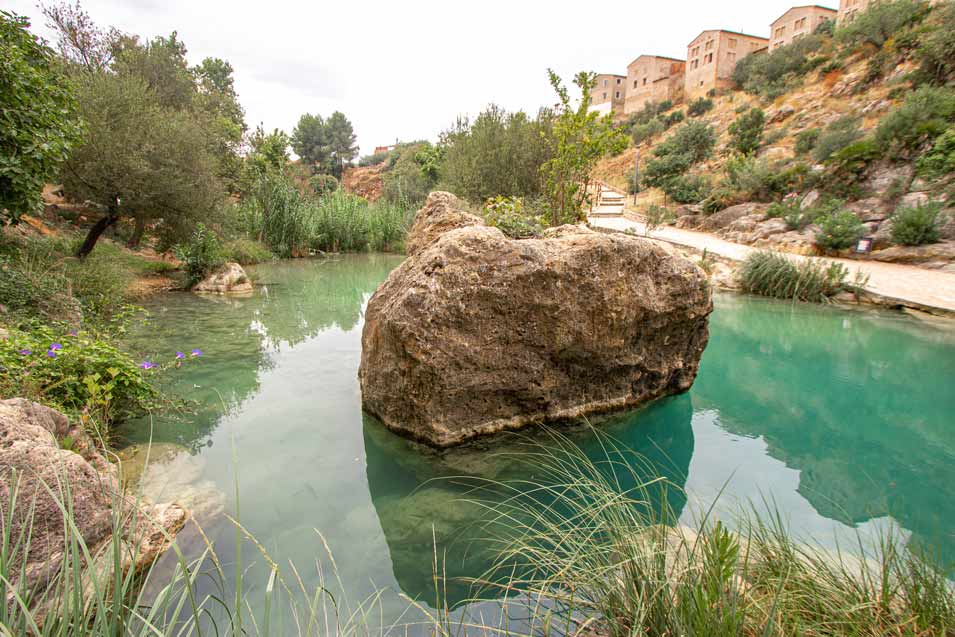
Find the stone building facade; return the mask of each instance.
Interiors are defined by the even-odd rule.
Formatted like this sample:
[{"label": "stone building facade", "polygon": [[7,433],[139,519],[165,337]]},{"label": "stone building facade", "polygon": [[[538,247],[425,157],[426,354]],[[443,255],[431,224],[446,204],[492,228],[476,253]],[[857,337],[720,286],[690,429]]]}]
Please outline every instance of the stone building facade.
[{"label": "stone building facade", "polygon": [[628,66],[628,72],[625,83],[625,98],[624,113],[628,115],[640,111],[648,102],[677,101],[682,99],[686,61],[661,56],[641,55]]},{"label": "stone building facade", "polygon": [[748,55],[768,49],[769,39],[725,30],[710,30],[703,32],[689,44],[685,74],[685,98],[689,100],[704,96],[710,91],[733,87],[732,76],[737,62]]},{"label": "stone building facade", "polygon": [[840,0],[840,5],[838,13],[837,22],[840,24],[851,21],[858,13],[865,10],[870,5],[870,0]]},{"label": "stone building facade", "polygon": [[817,5],[806,5],[792,8],[771,24],[769,51],[772,51],[782,46],[790,44],[797,39],[813,33],[820,25],[829,20],[836,20],[839,12],[833,9]]},{"label": "stone building facade", "polygon": [[615,116],[623,116],[626,91],[626,76],[609,74],[597,74],[596,79],[596,84],[591,93],[591,110],[606,114],[611,113]]}]

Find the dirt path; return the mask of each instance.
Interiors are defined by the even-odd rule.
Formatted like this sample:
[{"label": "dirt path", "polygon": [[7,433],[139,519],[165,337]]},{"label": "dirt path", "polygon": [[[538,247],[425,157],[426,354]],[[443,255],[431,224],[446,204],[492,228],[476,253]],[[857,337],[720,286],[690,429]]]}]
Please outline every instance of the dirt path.
[{"label": "dirt path", "polygon": [[[902,306],[955,316],[955,274],[902,265],[877,262],[788,255],[795,260],[820,260],[840,262],[846,265],[853,274],[858,269],[870,278],[865,289],[889,304],[895,303]],[[650,233],[651,238],[711,253],[736,261],[741,261],[758,249],[723,240],[708,234],[668,227],[664,227]],[[643,236],[645,229],[644,223],[618,218],[590,218],[591,225],[611,230],[622,231],[632,230]]]}]

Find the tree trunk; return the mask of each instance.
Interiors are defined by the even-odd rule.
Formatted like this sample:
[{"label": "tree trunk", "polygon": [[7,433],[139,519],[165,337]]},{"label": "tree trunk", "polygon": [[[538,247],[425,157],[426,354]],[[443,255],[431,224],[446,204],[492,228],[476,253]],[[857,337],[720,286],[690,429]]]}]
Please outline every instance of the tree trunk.
[{"label": "tree trunk", "polygon": [[107,214],[95,223],[87,235],[83,243],[75,254],[78,258],[83,259],[91,253],[100,237],[107,229],[115,224],[120,218],[117,205],[111,205]]},{"label": "tree trunk", "polygon": [[127,243],[127,248],[137,248],[140,244],[145,231],[146,223],[145,218],[141,217],[137,217],[135,220],[135,227],[132,235]]}]

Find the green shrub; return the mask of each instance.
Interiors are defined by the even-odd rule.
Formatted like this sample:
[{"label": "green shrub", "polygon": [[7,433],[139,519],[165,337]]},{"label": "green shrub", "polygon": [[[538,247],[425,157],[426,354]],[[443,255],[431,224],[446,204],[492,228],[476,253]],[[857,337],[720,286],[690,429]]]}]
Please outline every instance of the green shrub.
[{"label": "green shrub", "polygon": [[820,23],[815,29],[814,34],[819,36],[832,37],[835,35],[836,23],[834,19],[827,19]]},{"label": "green shrub", "polygon": [[825,174],[821,176],[822,181],[821,186],[828,194],[840,197],[855,198],[862,196],[862,185],[871,164],[883,155],[874,139],[863,139],[849,145],[832,155],[826,163],[828,170]]},{"label": "green shrub", "polygon": [[815,236],[815,242],[817,246],[825,250],[838,251],[848,249],[857,243],[865,233],[865,227],[855,214],[845,210],[829,213],[815,221],[821,226]]},{"label": "green shrub", "polygon": [[913,207],[905,207],[896,211],[892,218],[891,234],[892,242],[899,245],[915,246],[936,243],[940,237],[938,226],[938,219],[942,204],[932,203]]},{"label": "green shrub", "polygon": [[519,239],[540,236],[545,224],[541,218],[530,214],[525,210],[523,200],[516,198],[508,198],[499,196],[487,202],[483,210],[485,220],[490,226],[498,228],[507,236]]},{"label": "green shrub", "polygon": [[67,328],[34,325],[27,331],[13,330],[8,340],[0,340],[0,364],[5,370],[0,384],[0,398],[25,397],[59,407],[74,413],[83,412],[105,423],[140,414],[157,406],[159,395],[149,379],[147,370],[140,369],[141,364],[113,345],[87,332],[67,332]]},{"label": "green shrub", "polygon": [[955,89],[928,87],[921,87],[907,96],[905,101],[882,119],[876,131],[875,138],[881,150],[886,154],[893,157],[902,157],[926,143],[934,141],[955,123]]},{"label": "green shrub", "polygon": [[383,164],[389,159],[390,152],[386,151],[361,157],[358,164],[361,167],[366,167]]},{"label": "green shrub", "polygon": [[780,202],[775,202],[767,209],[766,214],[767,218],[779,218],[785,221],[789,230],[802,229],[811,222],[811,218],[803,212],[798,198],[791,198]]},{"label": "green shrub", "polygon": [[821,264],[810,260],[804,260],[797,263],[782,254],[768,251],[760,251],[752,254],[742,263],[738,275],[743,290],[748,293],[775,298],[790,299],[811,302],[825,302],[837,295],[852,288],[848,281],[848,269],[840,263]]},{"label": "green shrub", "polygon": [[690,103],[687,109],[687,115],[690,117],[699,117],[710,111],[714,108],[714,103],[712,99],[700,97]]},{"label": "green shrub", "polygon": [[939,179],[955,174],[955,128],[950,128],[937,139],[932,148],[918,159],[917,164],[918,173],[924,177],[931,179]]},{"label": "green shrub", "polygon": [[775,97],[782,94],[793,81],[817,66],[823,60],[814,54],[823,46],[824,38],[816,35],[809,35],[798,39],[788,45],[777,48],[769,53],[761,55],[749,55],[739,61],[734,68],[733,81],[747,92],[767,97]]},{"label": "green shrub", "polygon": [[925,4],[919,0],[886,0],[869,5],[868,9],[857,14],[852,21],[845,24],[836,32],[837,39],[845,45],[859,45],[866,44],[881,49],[889,40],[903,29],[914,24],[925,15]]},{"label": "green shrub", "polygon": [[[392,203],[415,205],[423,201],[436,185],[437,179],[430,164],[426,161],[427,167],[420,160],[426,160],[432,156],[423,152],[432,147],[429,142],[416,142],[400,146],[389,155],[389,169],[382,175],[382,197]],[[451,153],[450,163],[445,166],[448,172],[448,178],[453,179],[460,174],[459,164],[456,160],[457,154]],[[462,189],[459,183],[453,181],[447,188],[460,195],[470,198],[473,194]],[[495,161],[486,164],[482,169],[486,176],[499,171],[499,162]]]},{"label": "green shrub", "polygon": [[104,241],[96,251],[82,260],[69,258],[64,260],[65,274],[71,282],[72,293],[80,302],[88,320],[100,317],[107,318],[120,312],[128,301],[128,290],[135,278],[133,271],[118,259],[116,254],[121,250],[111,245],[109,249]]},{"label": "green shrub", "polygon": [[667,129],[672,127],[677,124],[681,123],[685,121],[685,116],[684,111],[680,110],[671,112],[664,120],[664,123]]},{"label": "green shrub", "polygon": [[781,197],[799,188],[808,169],[801,165],[784,170],[770,164],[765,160],[753,157],[737,156],[728,160],[725,167],[726,175],[723,186],[736,194],[739,201],[760,201],[767,202]]},{"label": "green shrub", "polygon": [[339,181],[334,175],[324,174],[313,175],[309,180],[309,187],[312,193],[317,197],[322,197],[339,189]]},{"label": "green shrub", "polygon": [[702,122],[694,121],[683,125],[669,138],[654,149],[654,156],[648,161],[643,173],[645,186],[659,188],[675,200],[682,203],[692,203],[700,201],[706,197],[708,185],[702,178],[688,178],[684,176],[691,166],[710,157],[716,144],[716,134],[713,128]]},{"label": "green shrub", "polygon": [[198,283],[225,263],[225,258],[220,241],[214,232],[206,228],[204,224],[198,223],[188,243],[176,246],[176,256],[182,262],[191,284]]},{"label": "green shrub", "polygon": [[661,119],[655,118],[644,124],[637,124],[632,127],[631,131],[631,135],[634,145],[638,146],[663,133],[667,127]]},{"label": "green shrub", "polygon": [[916,57],[921,61],[921,72],[932,81],[938,84],[944,84],[955,79],[955,4],[947,1],[934,10],[928,25],[930,30],[921,37],[920,44],[916,50]]},{"label": "green shrub", "polygon": [[237,239],[226,243],[223,247],[223,255],[226,260],[236,262],[242,265],[252,265],[272,260],[274,256],[267,246],[261,242],[249,239]]},{"label": "green shrub", "polygon": [[736,150],[745,155],[754,154],[761,146],[765,124],[765,114],[760,108],[753,108],[749,112],[739,116],[729,127],[729,131],[731,138],[731,146]]},{"label": "green shrub", "polygon": [[801,132],[797,134],[795,144],[795,151],[799,156],[807,155],[813,151],[821,135],[822,131],[818,128],[812,128]]},{"label": "green shrub", "polygon": [[414,209],[406,205],[381,201],[371,204],[361,197],[338,191],[321,200],[315,207],[313,235],[308,244],[314,249],[331,252],[384,251],[399,251],[403,249],[403,244]]},{"label": "green shrub", "polygon": [[663,188],[664,192],[675,202],[685,204],[698,203],[706,199],[710,191],[710,186],[708,181],[703,177],[695,175],[679,175],[670,180]]},{"label": "green shrub", "polygon": [[832,122],[819,134],[812,151],[815,162],[826,162],[832,155],[860,139],[863,135],[860,126],[860,119],[850,116],[846,116]]},{"label": "green shrub", "polygon": [[48,242],[40,239],[29,239],[22,242],[8,244],[0,256],[0,302],[14,321],[27,320],[38,318],[49,320],[79,321],[82,317],[81,307],[73,295],[71,283],[67,277],[60,252]]},{"label": "green shrub", "polygon": [[664,206],[652,205],[647,210],[645,217],[645,230],[647,235],[654,230],[675,220],[675,216],[673,212]]}]

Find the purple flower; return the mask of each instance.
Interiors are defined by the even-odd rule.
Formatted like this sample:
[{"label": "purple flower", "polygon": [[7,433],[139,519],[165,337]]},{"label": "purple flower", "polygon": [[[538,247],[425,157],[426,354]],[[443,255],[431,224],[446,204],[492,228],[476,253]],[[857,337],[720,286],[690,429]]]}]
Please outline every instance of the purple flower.
[{"label": "purple flower", "polygon": [[153,369],[157,367],[157,364],[149,361],[144,361],[140,364],[140,368],[145,370],[149,370]]},{"label": "purple flower", "polygon": [[62,349],[62,345],[54,342],[50,345],[49,350],[52,352],[54,352]]},{"label": "purple flower", "polygon": [[198,349],[193,349],[191,352],[191,356],[195,357],[199,357],[203,356],[203,354],[202,350]]},{"label": "purple flower", "polygon": [[50,358],[56,358],[57,356],[56,351],[52,349],[51,349],[46,352],[46,356]]},{"label": "purple flower", "polygon": [[186,357],[186,355],[182,352],[176,352],[175,358],[178,360],[184,360]]},{"label": "purple flower", "polygon": [[78,332],[75,330],[71,330],[68,335],[72,337],[74,337],[78,336]]},{"label": "purple flower", "polygon": [[32,351],[28,349],[23,349],[18,351],[18,353],[23,356],[28,356],[32,355]]}]

